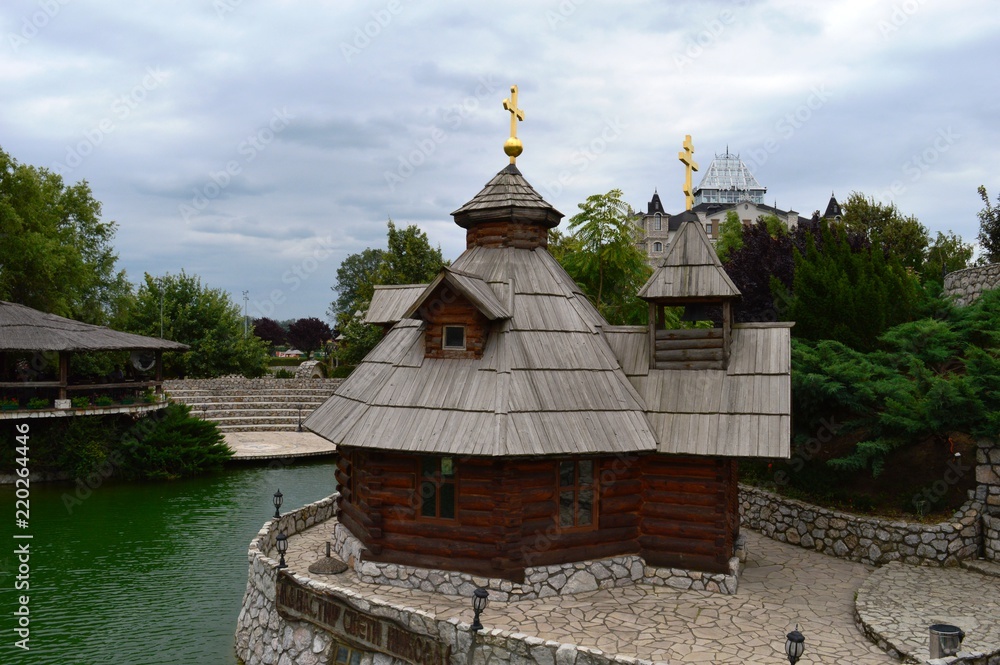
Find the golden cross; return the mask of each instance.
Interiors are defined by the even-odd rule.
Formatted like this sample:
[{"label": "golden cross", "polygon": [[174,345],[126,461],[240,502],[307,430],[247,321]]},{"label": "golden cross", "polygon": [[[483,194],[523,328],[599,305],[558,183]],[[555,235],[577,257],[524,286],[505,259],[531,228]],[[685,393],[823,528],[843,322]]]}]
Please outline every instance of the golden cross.
[{"label": "golden cross", "polygon": [[692,172],[698,170],[698,165],[693,159],[694,150],[691,135],[686,135],[685,139],[682,146],[684,150],[678,153],[678,158],[685,166],[685,182],[683,192],[686,198],[686,210],[691,210],[693,206],[694,197],[692,185]]},{"label": "golden cross", "polygon": [[510,89],[511,93],[511,97],[503,100],[503,108],[511,113],[511,123],[510,136],[504,145],[504,151],[510,158],[510,163],[514,165],[516,157],[520,155],[523,151],[523,146],[521,142],[517,137],[517,121],[523,121],[525,116],[523,110],[517,108],[517,101],[518,89],[516,85],[512,85]]}]

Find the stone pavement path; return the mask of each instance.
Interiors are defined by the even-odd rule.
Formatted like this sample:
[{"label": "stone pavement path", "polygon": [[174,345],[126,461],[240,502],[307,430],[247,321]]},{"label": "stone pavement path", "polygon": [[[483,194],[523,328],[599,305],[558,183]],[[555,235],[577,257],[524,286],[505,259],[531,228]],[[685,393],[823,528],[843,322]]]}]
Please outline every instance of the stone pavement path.
[{"label": "stone pavement path", "polygon": [[[490,604],[481,619],[488,629],[498,628],[666,663],[695,663],[777,665],[788,662],[783,652],[785,635],[798,624],[806,639],[806,651],[800,663],[848,663],[855,665],[899,663],[865,638],[854,622],[854,595],[872,569],[768,539],[746,530],[749,555],[738,593],[733,596],[645,585],[583,593],[570,596]],[[337,576],[315,576],[326,583],[344,587],[397,605],[425,610],[445,620],[456,616],[466,622],[471,621],[471,599],[433,594],[420,591],[360,583],[352,570]],[[323,555],[331,527],[329,522],[289,538],[287,561],[294,572],[308,577],[307,566]]]},{"label": "stone pavement path", "polygon": [[961,652],[992,652],[1000,648],[1000,578],[965,569],[920,567],[891,563],[875,571],[863,584],[858,594],[857,607],[860,618],[867,628],[885,642],[884,646],[920,662],[929,659],[929,626],[936,623],[953,624],[966,632]]},{"label": "stone pavement path", "polygon": [[235,452],[233,459],[240,460],[258,459],[259,460],[292,458],[325,455],[332,455],[336,450],[335,445],[317,435],[310,432],[295,432],[281,431],[279,432],[230,432],[225,434],[225,441]]}]

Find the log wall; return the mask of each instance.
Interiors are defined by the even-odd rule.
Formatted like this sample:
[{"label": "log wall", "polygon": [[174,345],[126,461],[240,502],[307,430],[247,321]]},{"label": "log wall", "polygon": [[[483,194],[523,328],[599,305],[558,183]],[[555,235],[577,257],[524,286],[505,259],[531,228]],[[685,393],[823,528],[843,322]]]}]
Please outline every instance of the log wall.
[{"label": "log wall", "polygon": [[533,249],[537,247],[547,247],[548,229],[542,225],[511,221],[486,221],[478,223],[467,229],[467,249],[475,246],[493,248],[510,247],[522,249]]},{"label": "log wall", "polygon": [[[597,473],[596,528],[557,529],[557,458],[535,459],[469,457],[456,459],[456,519],[434,520],[418,517],[420,505],[418,486],[418,456],[384,452],[369,454],[342,446],[337,471],[339,502],[338,518],[366,546],[368,560],[477,574],[523,582],[525,568],[640,553],[651,565],[726,573],[738,527],[737,487],[734,461],[652,454],[595,458]],[[351,495],[352,473],[357,494]]]}]

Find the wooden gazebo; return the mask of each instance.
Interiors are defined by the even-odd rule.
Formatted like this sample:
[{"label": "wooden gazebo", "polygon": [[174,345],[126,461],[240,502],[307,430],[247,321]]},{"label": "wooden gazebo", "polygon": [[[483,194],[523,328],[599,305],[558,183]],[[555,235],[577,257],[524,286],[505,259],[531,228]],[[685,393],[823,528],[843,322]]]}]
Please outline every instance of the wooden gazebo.
[{"label": "wooden gazebo", "polygon": [[[55,391],[59,400],[65,400],[74,391],[153,388],[157,393],[161,392],[162,380],[162,351],[186,351],[188,346],[177,342],[116,331],[109,328],[85,323],[43,312],[15,303],[0,301],[0,371],[2,375],[0,390],[50,389]],[[141,381],[99,381],[84,383],[72,383],[69,374],[69,360],[72,353],[102,352],[107,351],[147,351],[155,354],[155,372],[152,379]],[[53,352],[58,354],[58,374],[53,378],[36,380],[29,376],[12,379],[11,375],[17,373],[9,359],[16,354]]]}]

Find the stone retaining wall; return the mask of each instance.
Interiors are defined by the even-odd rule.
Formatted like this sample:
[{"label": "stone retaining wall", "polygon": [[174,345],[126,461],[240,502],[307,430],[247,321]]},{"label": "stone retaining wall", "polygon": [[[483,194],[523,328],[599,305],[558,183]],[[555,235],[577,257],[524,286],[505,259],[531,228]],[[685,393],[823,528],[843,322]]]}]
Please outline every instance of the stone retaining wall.
[{"label": "stone retaining wall", "polygon": [[1000,515],[993,516],[988,514],[983,514],[984,558],[990,561],[1000,562]]},{"label": "stone retaining wall", "polygon": [[740,486],[741,524],[773,539],[871,565],[878,565],[898,560],[909,564],[955,566],[963,559],[977,557],[982,536],[981,517],[984,511],[987,488],[981,485],[973,496],[948,521],[937,524],[910,523],[855,515],[832,510],[789,499],[750,486]]},{"label": "stone retaining wall", "polygon": [[[238,620],[236,635],[236,655],[248,665],[317,665],[329,663],[336,637],[309,622],[281,618],[275,606],[277,560],[272,557],[275,536],[282,530],[289,535],[329,519],[333,514],[336,494],[325,499],[266,523],[251,543],[248,552],[249,567],[247,588]],[[450,665],[523,665],[527,663],[540,663],[546,665],[652,665],[651,661],[610,655],[597,649],[552,641],[499,629],[485,630],[474,636],[469,625],[456,619],[440,620],[430,614],[411,608],[393,606],[383,601],[363,597],[354,591],[295,575],[299,583],[322,592],[331,593],[363,612],[381,617],[431,636],[451,648]],[[410,665],[404,661],[384,654],[369,654],[363,658],[362,665]]]},{"label": "stone retaining wall", "polygon": [[304,378],[280,379],[273,377],[263,377],[251,379],[237,375],[206,379],[178,379],[164,380],[163,385],[164,390],[168,392],[176,390],[213,390],[218,391],[237,390],[241,391],[257,389],[267,390],[282,389],[303,389],[329,387],[331,394],[345,379],[320,379]]},{"label": "stone retaining wall", "polygon": [[957,305],[964,306],[970,304],[985,290],[1000,287],[1000,263],[990,264],[990,265],[965,269],[947,274],[944,279],[944,295],[953,296]]},{"label": "stone retaining wall", "polygon": [[728,575],[650,566],[639,555],[626,555],[590,561],[525,568],[525,583],[516,583],[505,579],[480,577],[458,572],[422,568],[390,563],[363,561],[360,555],[363,545],[342,525],[338,523],[334,527],[333,546],[339,557],[353,567],[361,582],[417,589],[449,595],[471,596],[476,587],[488,588],[491,598],[503,602],[526,600],[633,585],[640,583],[729,594],[737,593],[740,565],[740,560],[735,557],[730,560]]}]

